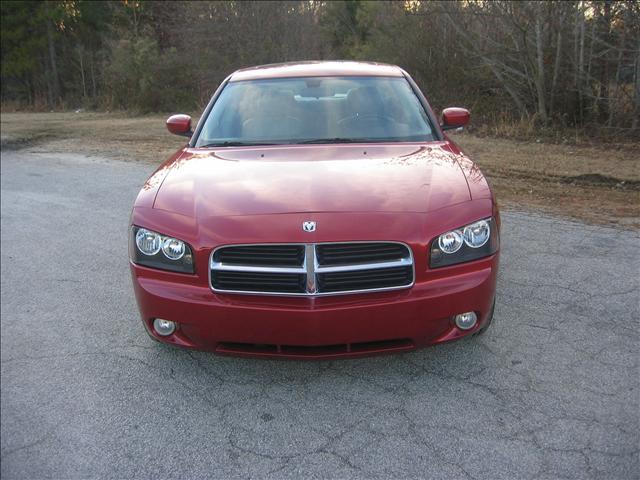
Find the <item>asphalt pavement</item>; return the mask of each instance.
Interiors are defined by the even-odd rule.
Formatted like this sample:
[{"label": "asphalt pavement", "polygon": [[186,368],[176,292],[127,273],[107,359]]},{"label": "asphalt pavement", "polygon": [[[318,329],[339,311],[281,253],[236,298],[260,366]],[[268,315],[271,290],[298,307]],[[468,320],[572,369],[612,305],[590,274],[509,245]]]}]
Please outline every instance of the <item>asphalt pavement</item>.
[{"label": "asphalt pavement", "polygon": [[495,320],[486,335],[402,355],[327,362],[268,361],[228,358],[176,349],[151,342],[139,321],[128,268],[127,235],[130,209],[140,187],[154,166],[72,155],[4,151],[1,160],[1,375],[0,379],[1,471],[2,479],[67,478],[316,478],[631,479],[639,477],[639,404],[640,240],[637,232],[588,225],[527,211],[503,211],[502,257]]}]

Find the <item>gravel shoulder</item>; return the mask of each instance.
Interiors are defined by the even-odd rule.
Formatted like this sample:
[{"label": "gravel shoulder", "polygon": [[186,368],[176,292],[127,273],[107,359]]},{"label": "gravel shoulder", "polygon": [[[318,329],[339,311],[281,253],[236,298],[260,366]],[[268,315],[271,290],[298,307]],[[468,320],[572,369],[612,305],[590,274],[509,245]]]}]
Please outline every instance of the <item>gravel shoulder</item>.
[{"label": "gravel shoulder", "polygon": [[3,150],[0,164],[1,202],[0,468],[2,478],[317,478],[638,479],[640,434],[639,416],[640,374],[638,365],[640,240],[635,232],[577,222],[525,209],[504,210],[501,267],[495,320],[485,336],[401,355],[347,361],[297,362],[245,360],[179,350],[150,341],[138,318],[127,266],[127,216],[139,188],[155,166],[75,154]]}]

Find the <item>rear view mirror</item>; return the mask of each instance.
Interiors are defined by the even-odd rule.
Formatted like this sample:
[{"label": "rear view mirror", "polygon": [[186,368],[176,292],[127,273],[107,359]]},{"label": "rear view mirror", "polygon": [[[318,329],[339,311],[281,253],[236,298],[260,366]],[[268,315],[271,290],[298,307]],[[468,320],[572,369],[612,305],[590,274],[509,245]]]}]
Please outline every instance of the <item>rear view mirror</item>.
[{"label": "rear view mirror", "polygon": [[192,137],[191,120],[190,115],[180,114],[169,116],[166,122],[167,129],[174,134],[188,137]]},{"label": "rear view mirror", "polygon": [[467,109],[456,107],[450,107],[443,110],[442,115],[442,122],[441,129],[446,130],[456,129],[464,126],[469,123],[470,115],[469,111]]}]

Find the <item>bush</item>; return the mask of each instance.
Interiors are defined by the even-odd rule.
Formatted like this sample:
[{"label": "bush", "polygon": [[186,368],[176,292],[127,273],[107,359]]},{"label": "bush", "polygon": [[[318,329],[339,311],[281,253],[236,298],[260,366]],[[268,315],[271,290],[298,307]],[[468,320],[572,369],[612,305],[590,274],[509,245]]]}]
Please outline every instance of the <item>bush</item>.
[{"label": "bush", "polygon": [[161,53],[155,40],[148,38],[140,38],[136,40],[121,40],[114,45],[112,59],[107,68],[107,85],[110,92],[110,106],[115,109],[134,110],[140,113],[167,111],[190,110],[194,108],[194,92],[190,91],[190,87],[193,83],[185,72],[183,61],[174,48]]}]

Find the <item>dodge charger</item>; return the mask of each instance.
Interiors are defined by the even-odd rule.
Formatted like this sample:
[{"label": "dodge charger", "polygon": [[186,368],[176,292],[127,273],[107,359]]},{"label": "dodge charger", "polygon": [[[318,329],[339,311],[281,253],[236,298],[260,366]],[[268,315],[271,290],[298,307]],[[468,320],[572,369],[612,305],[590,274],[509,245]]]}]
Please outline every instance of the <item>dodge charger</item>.
[{"label": "dodge charger", "polygon": [[354,62],[300,62],[260,66],[236,71],[221,82],[194,129],[189,115],[173,115],[166,121],[169,132],[189,138],[188,142],[152,174],[141,190],[133,207],[129,237],[129,256],[135,294],[144,327],[153,339],[176,346],[222,354],[271,358],[339,358],[407,351],[484,332],[492,321],[499,256],[500,218],[495,198],[483,174],[445,132],[467,125],[470,113],[462,108],[445,108],[438,118],[409,74],[395,65]]}]

